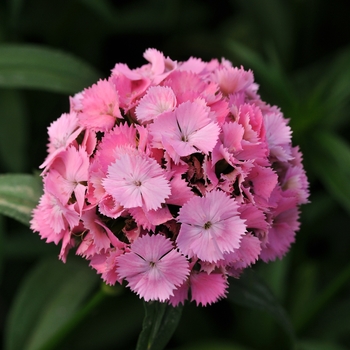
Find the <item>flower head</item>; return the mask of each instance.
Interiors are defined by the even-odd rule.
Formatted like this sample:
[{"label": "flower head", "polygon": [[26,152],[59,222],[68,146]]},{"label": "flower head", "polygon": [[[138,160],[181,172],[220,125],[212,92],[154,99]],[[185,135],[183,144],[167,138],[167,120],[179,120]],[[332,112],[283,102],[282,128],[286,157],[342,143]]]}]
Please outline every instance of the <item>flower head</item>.
[{"label": "flower head", "polygon": [[299,206],[308,202],[309,193],[307,177],[302,162],[302,154],[297,146],[292,147],[292,130],[279,108],[266,103],[260,98],[252,71],[233,66],[229,61],[214,59],[208,62],[192,57],[184,62],[174,61],[152,47],[144,52],[146,64],[131,70],[126,64],[116,63],[108,78],[99,81],[70,98],[70,112],[62,115],[48,127],[48,155],[41,166],[44,192],[31,220],[31,228],[47,241],[61,244],[60,259],[65,261],[70,250],[86,259],[107,284],[127,283],[131,290],[147,301],[158,300],[175,306],[188,300],[204,307],[226,297],[230,275],[236,278],[257,261],[268,261],[283,257],[289,250],[299,228]]}]

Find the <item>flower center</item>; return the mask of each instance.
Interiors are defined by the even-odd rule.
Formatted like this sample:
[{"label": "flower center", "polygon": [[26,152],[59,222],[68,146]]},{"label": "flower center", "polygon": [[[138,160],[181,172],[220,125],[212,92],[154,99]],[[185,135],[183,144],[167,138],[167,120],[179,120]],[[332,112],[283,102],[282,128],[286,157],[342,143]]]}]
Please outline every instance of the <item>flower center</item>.
[{"label": "flower center", "polygon": [[188,142],[188,137],[186,135],[182,135],[181,140],[181,141],[186,142]]},{"label": "flower center", "polygon": [[142,184],[142,182],[138,180],[136,180],[135,182],[134,180],[134,185],[138,187],[140,187]]},{"label": "flower center", "polygon": [[213,224],[209,221],[204,224],[204,229],[206,229],[206,230],[210,228],[212,225]]}]

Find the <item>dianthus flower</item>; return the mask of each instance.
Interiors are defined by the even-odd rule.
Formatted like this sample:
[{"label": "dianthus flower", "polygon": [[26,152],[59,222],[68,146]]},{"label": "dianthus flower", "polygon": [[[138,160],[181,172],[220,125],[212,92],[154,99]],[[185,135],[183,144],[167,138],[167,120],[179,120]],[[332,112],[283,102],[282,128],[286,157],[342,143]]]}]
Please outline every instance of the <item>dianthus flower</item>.
[{"label": "dianthus flower", "polygon": [[175,62],[155,49],[147,49],[144,56],[148,63],[132,70],[125,64],[117,63],[108,77],[70,97],[70,109],[48,127],[48,155],[41,166],[44,192],[31,220],[31,228],[48,242],[61,243],[60,259],[65,261],[70,250],[86,259],[107,284],[126,283],[130,289],[146,301],[158,300],[175,306],[189,299],[199,305],[211,304],[226,296],[230,276],[237,277],[259,260],[267,262],[284,256],[289,250],[299,228],[299,206],[308,202],[308,182],[302,163],[302,154],[297,146],[292,147],[292,130],[278,107],[269,105],[260,99],[252,71],[235,67],[227,60],[205,62],[193,57],[184,62]]}]

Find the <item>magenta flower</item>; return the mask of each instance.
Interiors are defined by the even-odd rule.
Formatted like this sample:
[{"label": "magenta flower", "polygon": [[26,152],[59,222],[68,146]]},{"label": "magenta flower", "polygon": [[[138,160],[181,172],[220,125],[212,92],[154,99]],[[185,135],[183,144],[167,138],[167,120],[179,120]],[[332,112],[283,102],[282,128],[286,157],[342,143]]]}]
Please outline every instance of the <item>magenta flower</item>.
[{"label": "magenta flower", "polygon": [[214,191],[209,193],[204,197],[194,197],[185,204],[180,210],[178,220],[182,225],[176,242],[181,252],[189,257],[197,256],[199,259],[210,262],[215,262],[223,258],[224,254],[239,248],[241,237],[246,231],[246,227],[244,221],[239,216],[238,209],[238,205],[234,199],[229,197],[224,193],[220,191]]},{"label": "magenta flower", "polygon": [[177,286],[181,285],[189,273],[188,263],[185,257],[175,250],[170,240],[159,234],[150,236],[146,235],[141,237],[130,246],[131,251],[117,258],[117,272],[120,278],[125,278],[128,282],[128,286],[141,297],[148,301],[153,300],[166,301],[173,293]]}]

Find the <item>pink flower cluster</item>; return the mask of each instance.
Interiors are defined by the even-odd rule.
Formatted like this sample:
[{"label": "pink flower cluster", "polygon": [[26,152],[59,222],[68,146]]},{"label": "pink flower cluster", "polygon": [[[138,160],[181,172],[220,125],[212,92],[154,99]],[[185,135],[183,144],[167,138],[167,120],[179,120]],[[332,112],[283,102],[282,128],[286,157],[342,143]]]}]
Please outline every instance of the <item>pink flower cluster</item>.
[{"label": "pink flower cluster", "polygon": [[130,69],[126,64],[116,64],[108,79],[101,80],[70,99],[70,112],[61,116],[49,126],[48,156],[41,166],[44,192],[34,212],[30,227],[48,242],[61,243],[60,259],[65,261],[69,250],[74,247],[77,254],[87,259],[107,284],[124,283],[146,301],[155,300],[177,305],[189,298],[199,304],[208,305],[227,295],[228,276],[239,277],[243,270],[260,259],[266,262],[283,256],[289,249],[299,227],[299,205],[308,202],[308,184],[298,147],[292,147],[291,130],[278,107],[269,105],[261,100],[252,72],[234,66],[227,60],[205,62],[197,58],[191,58],[185,62],[176,62],[154,49],[149,49],[143,54],[148,63],[137,69]]}]

